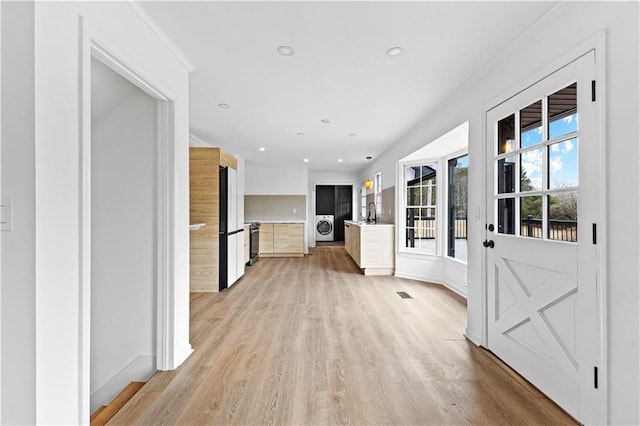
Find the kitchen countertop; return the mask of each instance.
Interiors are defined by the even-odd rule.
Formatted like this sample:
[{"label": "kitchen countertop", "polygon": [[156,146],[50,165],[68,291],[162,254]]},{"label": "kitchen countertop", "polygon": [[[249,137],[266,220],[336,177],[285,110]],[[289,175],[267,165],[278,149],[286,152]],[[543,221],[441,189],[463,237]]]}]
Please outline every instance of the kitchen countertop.
[{"label": "kitchen countertop", "polygon": [[346,221],[343,223],[358,226],[394,226],[394,224],[380,223],[368,223],[365,221],[360,222],[358,221],[352,221],[348,220],[350,221]]},{"label": "kitchen countertop", "polygon": [[303,224],[307,222],[306,220],[299,220],[293,219],[295,220],[257,220],[244,222],[248,224],[255,222],[262,223],[301,223]]}]

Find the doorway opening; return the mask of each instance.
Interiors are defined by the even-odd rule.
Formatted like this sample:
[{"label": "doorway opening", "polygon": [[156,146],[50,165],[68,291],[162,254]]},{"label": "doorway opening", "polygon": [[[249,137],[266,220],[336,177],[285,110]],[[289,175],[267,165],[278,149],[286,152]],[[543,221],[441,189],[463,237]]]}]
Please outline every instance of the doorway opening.
[{"label": "doorway opening", "polygon": [[315,219],[314,224],[316,244],[321,245],[344,242],[344,220],[352,220],[353,210],[353,185],[316,185],[315,192]]},{"label": "doorway opening", "polygon": [[91,232],[90,262],[91,266],[90,339],[90,412],[107,404],[132,381],[145,381],[156,372],[158,276],[157,230],[158,178],[157,168],[158,108],[156,100],[94,57],[91,61],[91,195],[90,214]]}]

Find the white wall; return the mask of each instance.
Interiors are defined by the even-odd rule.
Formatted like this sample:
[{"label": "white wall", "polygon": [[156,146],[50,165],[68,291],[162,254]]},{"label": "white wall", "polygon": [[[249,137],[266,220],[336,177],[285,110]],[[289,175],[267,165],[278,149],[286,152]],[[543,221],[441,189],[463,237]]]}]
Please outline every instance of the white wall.
[{"label": "white wall", "polygon": [[[307,195],[308,175],[309,173],[307,168],[281,167],[260,165],[249,161],[245,161],[245,195]],[[309,240],[309,233],[307,227],[305,227],[304,244],[304,252],[308,254]],[[307,196],[307,206],[309,205],[309,199]],[[310,221],[307,216],[307,223]]]},{"label": "white wall", "polygon": [[156,166],[153,160],[156,156],[157,124],[157,102],[143,91],[139,91],[117,106],[107,115],[92,124],[92,184],[91,349],[91,411],[109,403],[130,381],[144,381],[155,372],[156,331],[156,267],[155,239],[156,231]]},{"label": "white wall", "polygon": [[245,165],[245,195],[307,195],[308,170],[305,168],[283,167],[279,167],[260,165],[246,160]]},{"label": "white wall", "polygon": [[14,202],[14,231],[2,231],[1,268],[1,315],[1,363],[2,414],[0,424],[35,424],[35,343],[35,176],[34,161],[35,141],[34,122],[35,118],[33,81],[34,75],[34,4],[26,2],[2,2],[1,40],[2,70],[2,136],[1,169],[2,197],[11,197]]},{"label": "white wall", "polygon": [[[444,102],[432,110],[360,176],[365,177],[371,170],[382,169],[383,177],[392,175],[395,162],[464,121],[469,120],[469,211],[485,206],[481,199],[483,192],[483,112],[501,98],[513,94],[514,89],[522,89],[523,82],[584,43],[603,30],[607,31],[606,52],[596,52],[597,57],[604,56],[607,76],[598,82],[600,101],[606,103],[607,191],[604,201],[609,205],[607,227],[608,244],[606,248],[608,265],[606,278],[607,302],[608,361],[609,411],[608,424],[640,424],[638,408],[640,370],[638,288],[639,228],[638,219],[638,198],[629,196],[628,189],[640,185],[638,168],[628,162],[630,158],[638,158],[638,60],[639,40],[638,3],[602,2],[571,2],[561,4],[549,15],[513,44],[508,52],[493,60],[490,67],[486,68]],[[469,229],[468,322],[467,335],[478,343],[482,334],[481,290],[482,270],[481,244],[484,232],[484,221],[476,220],[470,214]]]},{"label": "white wall", "polygon": [[78,424],[88,421],[88,377],[84,377],[82,325],[78,318],[81,299],[81,230],[80,125],[81,52],[82,22],[89,23],[103,41],[117,49],[118,55],[133,63],[135,68],[152,76],[153,83],[176,100],[175,134],[177,138],[175,153],[175,203],[172,207],[175,244],[170,254],[171,262],[166,271],[175,286],[169,290],[174,300],[172,322],[169,326],[174,350],[168,355],[170,368],[178,365],[192,352],[189,344],[188,125],[188,66],[146,22],[128,2],[35,2],[35,75],[36,135],[35,165],[36,175],[36,292],[36,422],[44,424]]}]

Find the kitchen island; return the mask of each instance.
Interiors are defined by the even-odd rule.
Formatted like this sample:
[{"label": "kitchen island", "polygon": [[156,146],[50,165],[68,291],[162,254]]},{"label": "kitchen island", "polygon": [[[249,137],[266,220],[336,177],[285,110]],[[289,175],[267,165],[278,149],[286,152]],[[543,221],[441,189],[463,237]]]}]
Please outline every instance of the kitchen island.
[{"label": "kitchen island", "polygon": [[368,224],[365,222],[345,221],[345,249],[365,275],[393,275],[395,266],[394,245],[394,224]]}]

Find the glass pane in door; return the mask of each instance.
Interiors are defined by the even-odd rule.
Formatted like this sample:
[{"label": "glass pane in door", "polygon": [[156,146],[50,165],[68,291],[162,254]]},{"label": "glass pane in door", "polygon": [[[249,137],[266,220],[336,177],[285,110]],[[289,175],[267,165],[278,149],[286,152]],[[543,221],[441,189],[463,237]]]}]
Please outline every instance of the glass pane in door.
[{"label": "glass pane in door", "polygon": [[520,188],[520,192],[534,191],[538,191],[542,190],[543,152],[543,148],[540,148],[532,150],[520,154],[521,165]]},{"label": "glass pane in door", "polygon": [[577,82],[562,89],[553,94],[548,97],[548,111],[549,133],[549,140],[553,139],[578,131],[577,96]]},{"label": "glass pane in door", "polygon": [[511,193],[515,192],[515,167],[516,157],[512,156],[498,160],[497,172],[497,176],[498,194]]},{"label": "glass pane in door", "polygon": [[520,148],[526,148],[541,143],[543,139],[542,128],[542,101],[539,100],[520,111],[520,121],[521,143]]},{"label": "glass pane in door", "polygon": [[498,227],[497,232],[503,234],[515,234],[515,198],[507,198],[505,199],[499,199],[497,203],[497,219]]},{"label": "glass pane in door", "polygon": [[578,238],[577,232],[578,218],[577,214],[578,210],[578,196],[577,192],[552,195],[548,196],[548,239],[553,240],[572,242],[577,242]]},{"label": "glass pane in door", "polygon": [[516,149],[515,132],[515,115],[513,114],[498,122],[498,143],[497,150],[498,154],[508,153]]},{"label": "glass pane in door", "polygon": [[524,197],[520,198],[520,235],[524,237],[543,238],[543,216],[542,212],[543,208],[542,196],[533,196],[531,197]]},{"label": "glass pane in door", "polygon": [[578,142],[577,137],[569,140],[549,145],[549,180],[548,185],[549,189],[556,189],[578,187]]}]

